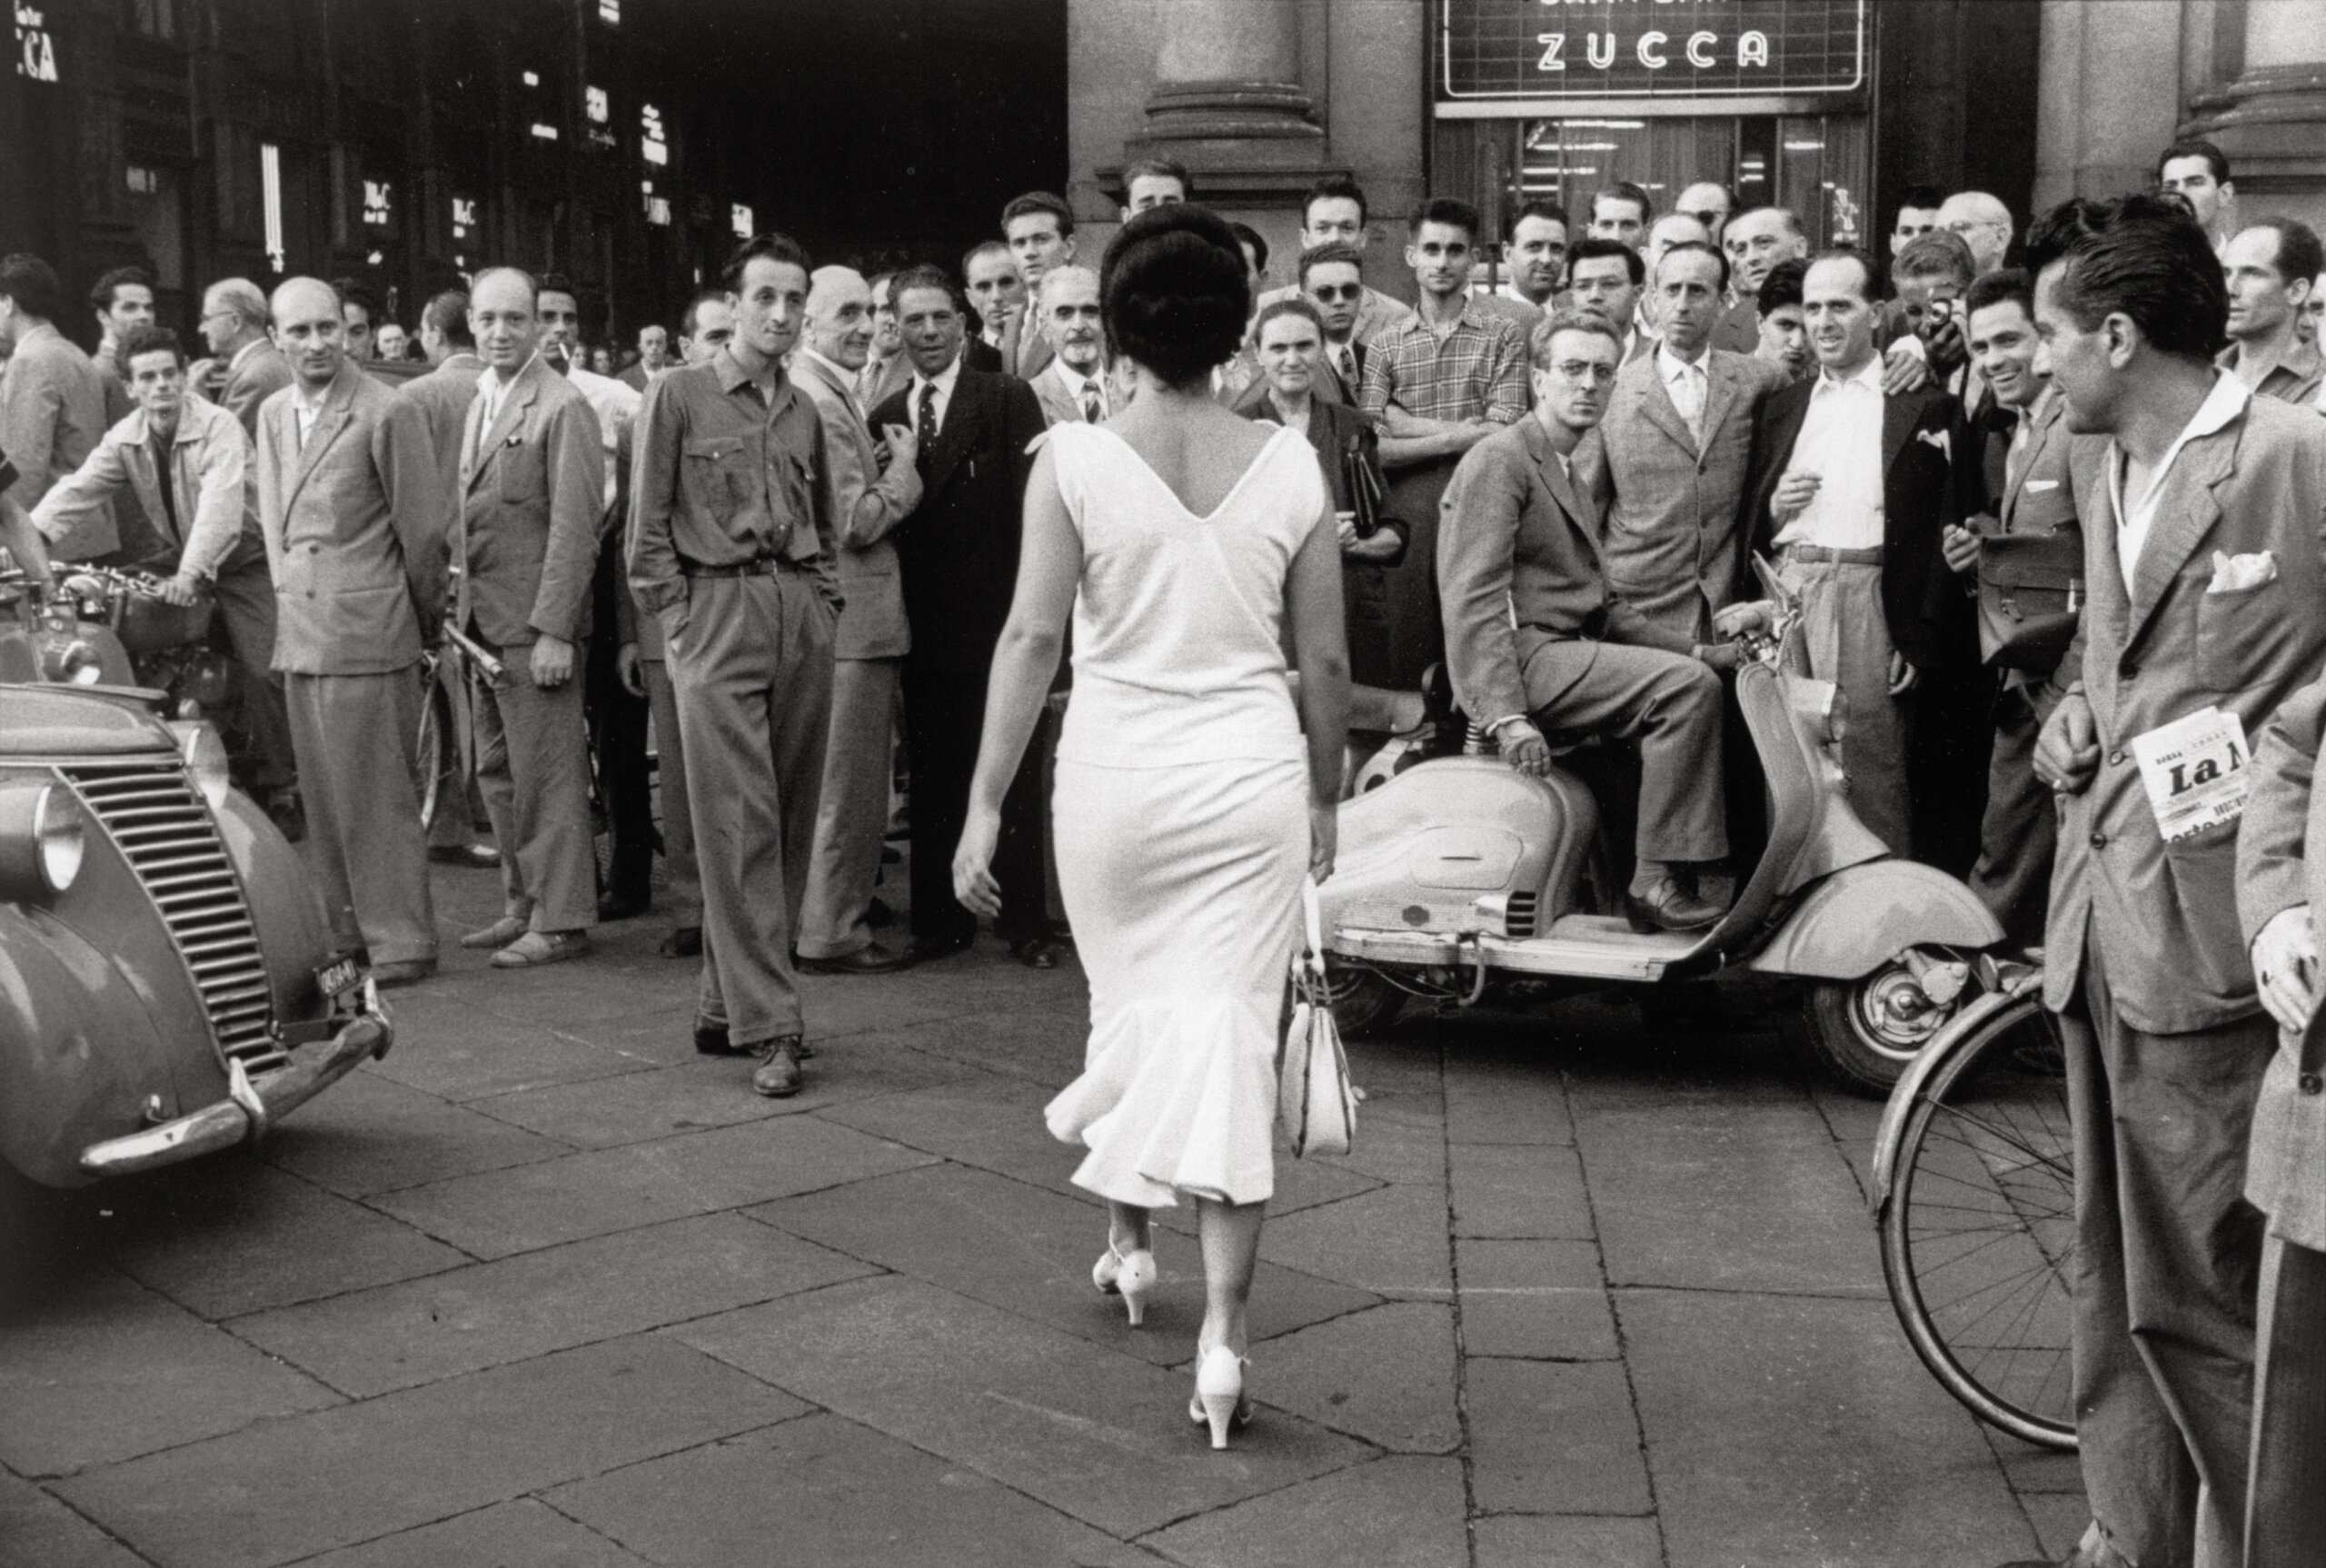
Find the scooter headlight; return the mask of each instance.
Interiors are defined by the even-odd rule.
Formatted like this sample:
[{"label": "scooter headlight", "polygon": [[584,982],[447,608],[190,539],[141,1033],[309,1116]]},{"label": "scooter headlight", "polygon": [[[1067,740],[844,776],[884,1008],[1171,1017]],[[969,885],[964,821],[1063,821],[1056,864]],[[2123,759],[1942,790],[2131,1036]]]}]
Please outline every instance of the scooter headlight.
[{"label": "scooter headlight", "polygon": [[191,778],[209,806],[214,810],[222,806],[231,788],[227,753],[216,729],[207,721],[173,721],[169,726],[178,739],[182,756]]},{"label": "scooter headlight", "polygon": [[52,898],[65,893],[77,878],[84,852],[84,819],[75,798],[66,787],[43,779],[0,784],[0,898],[17,901]]}]

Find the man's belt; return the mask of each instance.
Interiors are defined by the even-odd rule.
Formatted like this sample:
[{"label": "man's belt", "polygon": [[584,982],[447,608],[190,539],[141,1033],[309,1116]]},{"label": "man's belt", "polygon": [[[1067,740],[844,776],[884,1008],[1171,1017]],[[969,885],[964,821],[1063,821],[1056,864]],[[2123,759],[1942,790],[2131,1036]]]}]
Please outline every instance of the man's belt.
[{"label": "man's belt", "polygon": [[760,556],[743,562],[725,565],[711,565],[681,561],[680,567],[681,575],[691,579],[729,579],[776,575],[779,571],[788,568],[797,570],[797,563],[774,556]]},{"label": "man's belt", "polygon": [[1778,553],[1782,559],[1794,561],[1846,564],[1881,565],[1885,552],[1882,547],[1857,549],[1838,549],[1795,543],[1780,547]]}]

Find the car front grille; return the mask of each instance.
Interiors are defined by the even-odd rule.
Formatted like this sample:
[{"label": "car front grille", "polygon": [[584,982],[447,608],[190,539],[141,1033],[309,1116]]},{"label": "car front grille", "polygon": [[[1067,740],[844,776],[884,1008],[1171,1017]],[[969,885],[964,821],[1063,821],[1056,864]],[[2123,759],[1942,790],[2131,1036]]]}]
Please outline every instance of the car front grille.
[{"label": "car front grille", "polygon": [[131,865],[162,916],[202,997],[221,1049],[253,1075],[282,1066],[288,1058],[273,1027],[271,983],[241,884],[210,814],[180,763],[149,761],[68,764],[63,770]]}]

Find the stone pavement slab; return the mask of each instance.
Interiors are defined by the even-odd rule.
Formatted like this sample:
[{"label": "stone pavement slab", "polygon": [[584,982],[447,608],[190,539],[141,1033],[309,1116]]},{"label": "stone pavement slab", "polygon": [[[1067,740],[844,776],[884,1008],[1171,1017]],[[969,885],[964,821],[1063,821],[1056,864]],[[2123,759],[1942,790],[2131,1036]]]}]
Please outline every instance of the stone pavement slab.
[{"label": "stone pavement slab", "polygon": [[535,1499],[520,1499],[302,1560],[298,1568],[648,1568],[646,1561]]},{"label": "stone pavement slab", "polygon": [[1452,1460],[1389,1456],[1212,1513],[1144,1539],[1177,1562],[1200,1568],[1271,1568],[1297,1563],[1337,1563],[1347,1568],[1446,1568],[1466,1559],[1465,1503],[1459,1463]]},{"label": "stone pavement slab", "polygon": [[471,1261],[464,1254],[380,1213],[236,1151],[185,1168],[159,1172],[107,1194],[114,1216],[105,1233],[117,1267],[207,1317],[218,1318],[437,1272]]},{"label": "stone pavement slab", "polygon": [[1475,1524],[1476,1568],[1664,1568],[1665,1557],[1655,1521],[1648,1518],[1507,1514],[1478,1519]]},{"label": "stone pavement slab", "polygon": [[667,1568],[727,1568],[770,1562],[829,1568],[1131,1568],[1159,1560],[966,1469],[837,1416],[820,1414],[623,1469],[559,1489],[548,1497],[557,1508]]},{"label": "stone pavement slab", "polygon": [[1470,1436],[1474,1497],[1481,1512],[1510,1512],[1646,1514],[1653,1509],[1631,1397],[1620,1363],[1552,1363],[1469,1356],[1465,1362],[1465,1404]]},{"label": "stone pavement slab", "polygon": [[263,1424],[239,1433],[84,1474],[56,1487],[66,1500],[144,1553],[178,1568],[261,1568],[392,1533],[660,1454],[784,1420],[805,1412],[802,1403],[670,1339],[643,1336],[575,1350],[297,1418]]},{"label": "stone pavement slab", "polygon": [[1446,1130],[1448,1141],[1460,1144],[1573,1145],[1575,1139],[1566,1090],[1558,1076],[1536,1062],[1487,1061],[1465,1063],[1466,1069],[1448,1078],[1445,1099]]},{"label": "stone pavement slab", "polygon": [[141,1568],[142,1560],[88,1521],[30,1483],[0,1471],[0,1563],[25,1568]]},{"label": "stone pavement slab", "polygon": [[330,1090],[272,1128],[259,1154],[266,1162],[343,1196],[358,1196],[570,1153],[565,1146],[413,1088],[366,1067],[343,1078]]},{"label": "stone pavement slab", "polygon": [[1793,1568],[1806,1563],[1848,1563],[1853,1568],[1977,1568],[2034,1555],[2039,1546],[1972,1417],[1921,1373],[1885,1302],[1667,1290],[1619,1290],[1615,1296],[1655,1482],[1660,1513],[1672,1568]]},{"label": "stone pavement slab", "polygon": [[1463,1236],[1542,1237],[1588,1237],[1594,1234],[1594,1221],[1576,1150],[1562,1146],[1456,1145],[1449,1150],[1455,1233]]},{"label": "stone pavement slab", "polygon": [[1457,1244],[1464,1349],[1472,1355],[1572,1360],[1615,1359],[1620,1354],[1595,1242],[1576,1240],[1513,1240],[1464,1237]]},{"label": "stone pavement slab", "polygon": [[731,1214],[673,1221],[235,1320],[234,1333],[354,1397],[363,1397],[732,1309],[868,1274],[870,1266]]},{"label": "stone pavement slab", "polygon": [[1444,1301],[1452,1286],[1445,1188],[1436,1183],[1394,1186],[1272,1217],[1261,1235],[1262,1258],[1382,1295],[1409,1295]]},{"label": "stone pavement slab", "polygon": [[[456,1004],[450,987],[400,992],[391,1005],[398,1038],[389,1056],[369,1069],[393,1080],[454,1102],[529,1087],[640,1070],[653,1065],[652,1060],[557,1032],[541,1023],[513,1020],[481,1007]],[[593,985],[584,994],[601,995]]]},{"label": "stone pavement slab", "polygon": [[25,1315],[0,1325],[0,1463],[25,1475],[59,1475],[234,1431],[263,1418],[315,1410],[340,1403],[339,1395],[124,1276],[98,1267],[88,1270]]},{"label": "stone pavement slab", "polygon": [[[1096,1291],[1089,1275],[1108,1236],[1105,1210],[1088,1197],[1070,1197],[984,1172],[929,1166],[748,1210],[754,1218],[857,1257],[1165,1366],[1188,1361],[1204,1307],[1199,1254],[1189,1241],[1160,1232],[1155,1236],[1159,1280],[1139,1331],[1130,1331],[1120,1301]],[[1377,1296],[1264,1263],[1257,1275],[1251,1319],[1256,1342],[1376,1304]]]},{"label": "stone pavement slab", "polygon": [[928,1163],[929,1156],[812,1116],[775,1118],[476,1175],[383,1195],[379,1206],[410,1224],[481,1257],[492,1258],[690,1215],[741,1206]]},{"label": "stone pavement slab", "polygon": [[671,1330],[673,1335],[850,1418],[971,1468],[1119,1537],[1127,1537],[1357,1462],[1374,1451],[1278,1411],[1266,1410],[1228,1453],[1215,1453],[1187,1414],[1192,1379],[917,1281],[889,1277],[843,1285]]},{"label": "stone pavement slab", "polygon": [[1270,1404],[1396,1453],[1443,1454],[1456,1452],[1462,1440],[1455,1397],[1457,1364],[1451,1307],[1442,1303],[1397,1302],[1354,1314],[1254,1345],[1253,1387]]}]

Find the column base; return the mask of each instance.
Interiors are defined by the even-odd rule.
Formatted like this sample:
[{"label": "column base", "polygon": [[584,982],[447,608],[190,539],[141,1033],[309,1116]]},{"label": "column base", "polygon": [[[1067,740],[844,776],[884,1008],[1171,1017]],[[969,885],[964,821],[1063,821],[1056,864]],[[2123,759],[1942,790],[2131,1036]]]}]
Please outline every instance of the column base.
[{"label": "column base", "polygon": [[2189,115],[2178,134],[2214,141],[2229,159],[2240,194],[2326,193],[2326,62],[2257,67],[2225,87],[2192,97]]}]

